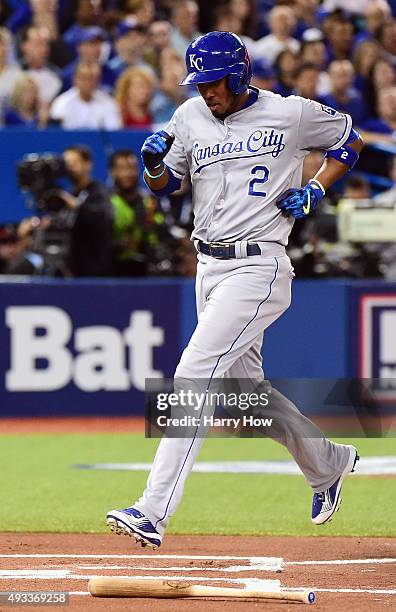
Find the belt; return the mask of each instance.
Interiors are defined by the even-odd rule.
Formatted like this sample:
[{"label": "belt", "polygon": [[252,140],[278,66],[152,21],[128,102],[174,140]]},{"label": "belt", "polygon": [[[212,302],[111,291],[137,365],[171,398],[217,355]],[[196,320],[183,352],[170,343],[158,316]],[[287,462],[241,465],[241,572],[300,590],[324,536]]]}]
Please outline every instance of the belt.
[{"label": "belt", "polygon": [[[231,243],[220,243],[222,242],[205,243],[201,241],[197,241],[197,247],[200,252],[218,259],[229,259],[237,257],[236,253],[235,244]],[[259,245],[260,244],[252,243],[247,245],[246,252],[247,256],[261,255],[261,249]]]}]

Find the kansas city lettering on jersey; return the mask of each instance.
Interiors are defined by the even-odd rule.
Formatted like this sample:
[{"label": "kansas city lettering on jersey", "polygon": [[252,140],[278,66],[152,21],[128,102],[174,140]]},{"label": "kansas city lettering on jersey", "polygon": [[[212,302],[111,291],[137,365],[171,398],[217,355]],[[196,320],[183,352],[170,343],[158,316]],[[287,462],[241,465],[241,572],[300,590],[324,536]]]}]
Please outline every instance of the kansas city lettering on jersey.
[{"label": "kansas city lettering on jersey", "polygon": [[277,132],[273,129],[269,130],[255,130],[246,140],[242,140],[235,142],[218,143],[208,146],[202,147],[198,141],[194,142],[192,154],[194,161],[198,164],[203,161],[214,157],[223,156],[243,152],[252,154],[261,152],[261,149],[271,149],[264,152],[276,157],[285,149],[284,138],[284,132]]}]

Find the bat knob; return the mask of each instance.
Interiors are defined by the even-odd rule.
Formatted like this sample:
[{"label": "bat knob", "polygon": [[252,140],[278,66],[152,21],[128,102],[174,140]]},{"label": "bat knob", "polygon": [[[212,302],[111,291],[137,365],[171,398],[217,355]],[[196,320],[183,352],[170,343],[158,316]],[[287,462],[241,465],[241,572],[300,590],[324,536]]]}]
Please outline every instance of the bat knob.
[{"label": "bat knob", "polygon": [[308,600],[309,604],[313,604],[315,601],[315,593],[313,592],[309,592],[308,595]]}]

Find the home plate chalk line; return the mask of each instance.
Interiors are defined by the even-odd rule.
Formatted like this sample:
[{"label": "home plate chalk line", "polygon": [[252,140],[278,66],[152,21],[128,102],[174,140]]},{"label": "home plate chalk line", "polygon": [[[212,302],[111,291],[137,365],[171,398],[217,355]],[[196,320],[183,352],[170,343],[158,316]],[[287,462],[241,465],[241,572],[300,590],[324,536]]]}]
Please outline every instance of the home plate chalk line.
[{"label": "home plate chalk line", "polygon": [[[279,579],[225,577],[224,572],[271,571],[278,571],[288,566],[321,565],[371,565],[396,564],[396,558],[310,560],[300,561],[286,561],[281,557],[185,555],[161,554],[157,555],[141,554],[64,554],[60,553],[14,554],[0,554],[1,559],[65,559],[74,561],[99,559],[103,562],[107,560],[111,561],[124,560],[129,562],[148,559],[173,561],[182,560],[201,560],[239,562],[237,565],[223,566],[182,567],[173,565],[169,567],[144,567],[136,565],[103,564],[97,565],[78,565],[74,563],[74,568],[61,567],[55,565],[47,569],[0,569],[0,580],[16,580],[20,581],[47,580],[85,581],[95,577],[102,577],[104,574],[84,573],[78,573],[77,571],[101,570],[112,571],[119,570],[150,571],[150,575],[133,575],[139,579],[152,579],[175,580],[191,582],[221,582],[238,584],[248,590],[253,589],[266,591],[271,590],[279,590],[283,587]],[[317,592],[340,593],[363,593],[375,595],[396,595],[396,588],[325,588],[308,586]],[[175,575],[175,572],[187,572],[201,571],[203,575],[196,576]],[[69,595],[80,596],[89,595],[88,591],[71,591]],[[218,577],[208,576],[206,573],[216,571],[224,575]],[[297,591],[309,587],[290,588]],[[162,574],[152,574],[153,571],[162,571]],[[130,578],[129,574],[117,577]]]},{"label": "home plate chalk line", "polygon": [[[286,565],[338,565],[361,564],[389,564],[396,563],[396,558],[376,558],[354,559],[343,559],[291,561],[286,561],[281,557],[249,556],[205,555],[152,554],[100,554],[46,553],[33,553],[29,554],[15,553],[8,553],[6,554],[0,554],[0,559],[82,559],[93,560],[97,559],[122,560],[143,560],[147,559],[154,560],[198,560],[221,561],[248,561],[248,565],[243,567],[247,569],[258,569],[272,571],[276,571]],[[201,569],[206,571],[213,568],[203,567]],[[230,568],[217,568],[220,571]]]}]

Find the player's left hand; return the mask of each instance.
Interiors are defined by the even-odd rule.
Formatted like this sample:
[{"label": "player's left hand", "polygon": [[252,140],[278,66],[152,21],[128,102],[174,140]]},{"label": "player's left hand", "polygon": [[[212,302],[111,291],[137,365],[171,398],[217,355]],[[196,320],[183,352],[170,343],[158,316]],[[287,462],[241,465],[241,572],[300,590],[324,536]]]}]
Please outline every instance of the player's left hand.
[{"label": "player's left hand", "polygon": [[297,219],[303,218],[309,215],[312,211],[316,209],[319,203],[325,195],[324,191],[315,182],[311,182],[303,188],[299,189],[290,189],[286,192],[277,200],[276,205],[286,217],[292,216]]}]

